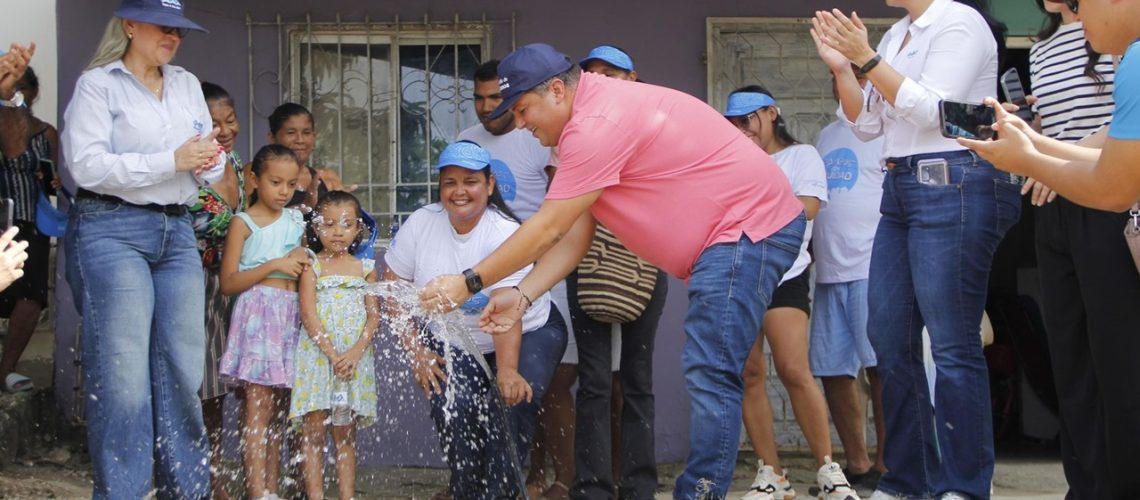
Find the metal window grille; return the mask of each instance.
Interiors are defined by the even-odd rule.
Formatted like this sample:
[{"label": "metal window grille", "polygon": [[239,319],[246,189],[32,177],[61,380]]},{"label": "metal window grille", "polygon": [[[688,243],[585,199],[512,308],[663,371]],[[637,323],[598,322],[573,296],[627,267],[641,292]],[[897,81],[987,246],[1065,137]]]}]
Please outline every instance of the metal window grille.
[{"label": "metal window grille", "polygon": [[[462,20],[457,16],[449,20],[400,21],[374,22],[366,16],[362,21],[345,21],[337,13],[334,21],[316,22],[308,15],[300,22],[283,22],[279,14],[275,22],[256,22],[247,17],[250,88],[250,131],[255,120],[264,120],[272,109],[255,109],[254,85],[265,73],[254,75],[254,29],[276,28],[278,62],[276,76],[278,102],[293,101],[305,106],[313,113],[318,142],[310,166],[338,171],[346,185],[358,185],[355,195],[378,222],[379,239],[386,239],[411,212],[426,204],[438,201],[437,175],[432,167],[438,154],[463,129],[476,123],[472,97],[474,68],[490,54],[492,25],[509,23],[513,45],[514,20]],[[250,152],[254,151],[254,139],[250,133]]]},{"label": "metal window grille", "polygon": [[[776,100],[792,134],[798,140],[807,144],[813,144],[820,130],[835,119],[836,102],[832,94],[830,71],[820,59],[809,31],[811,24],[811,18],[708,18],[706,22],[708,65],[708,103],[722,111],[727,95],[737,88],[752,84],[759,84],[770,90]],[[870,31],[869,36],[873,48],[896,19],[862,19]]]}]

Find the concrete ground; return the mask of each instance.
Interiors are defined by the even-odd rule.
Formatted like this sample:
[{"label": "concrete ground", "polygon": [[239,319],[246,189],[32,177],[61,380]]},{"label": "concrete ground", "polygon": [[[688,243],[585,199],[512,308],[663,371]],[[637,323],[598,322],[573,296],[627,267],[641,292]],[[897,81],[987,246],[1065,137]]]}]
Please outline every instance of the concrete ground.
[{"label": "concrete ground", "polygon": [[[0,499],[90,498],[90,464],[78,443],[68,439],[39,439],[26,455],[13,462],[13,457],[0,457],[0,483]],[[1056,452],[1037,450],[1010,450],[1006,447],[999,447],[999,456],[994,479],[995,499],[1029,498],[1040,499],[1062,499],[1066,490],[1066,484]],[[360,469],[357,499],[416,499],[427,498],[446,487],[447,474],[445,470],[416,468]],[[50,388],[52,333],[50,328],[42,328],[33,338],[17,370],[33,378],[38,388]],[[812,459],[804,453],[785,452],[782,460],[800,497],[806,497],[809,485],[813,484],[816,468]],[[729,498],[740,498],[746,491],[755,473],[755,463],[750,452],[741,452]],[[669,498],[674,480],[681,472],[682,464],[662,464],[659,468],[660,487],[657,498]],[[34,396],[0,394],[0,409],[32,403]],[[241,466],[236,463],[228,463],[226,467],[236,477]],[[236,493],[241,487],[233,483],[231,491]]]}]

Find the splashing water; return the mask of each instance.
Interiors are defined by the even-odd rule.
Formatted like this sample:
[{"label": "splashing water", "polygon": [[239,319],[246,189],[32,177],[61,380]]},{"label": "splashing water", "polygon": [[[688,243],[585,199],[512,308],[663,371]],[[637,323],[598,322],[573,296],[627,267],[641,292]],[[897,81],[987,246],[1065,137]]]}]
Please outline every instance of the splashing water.
[{"label": "splashing water", "polygon": [[[498,418],[502,429],[510,429],[510,422],[507,412],[509,407],[504,401],[496,383],[496,377],[474,340],[458,309],[445,313],[428,311],[423,308],[418,291],[414,285],[408,282],[398,280],[368,284],[365,294],[376,296],[382,300],[394,301],[398,306],[396,317],[385,317],[383,323],[388,325],[389,335],[400,336],[399,330],[416,321],[428,325],[420,330],[421,335],[433,336],[444,344],[445,367],[454,367],[454,359],[458,351],[466,352],[476,361],[489,381],[491,401],[483,401],[481,405],[483,409],[478,416],[481,424],[485,426],[491,418]],[[455,415],[455,395],[464,385],[461,380],[454,380],[457,375],[452,369],[444,386],[444,420],[449,423]],[[525,498],[526,488],[521,459],[516,446],[508,435],[499,437],[510,440],[507,448],[518,490]],[[498,410],[494,416],[488,410],[492,405]]]}]

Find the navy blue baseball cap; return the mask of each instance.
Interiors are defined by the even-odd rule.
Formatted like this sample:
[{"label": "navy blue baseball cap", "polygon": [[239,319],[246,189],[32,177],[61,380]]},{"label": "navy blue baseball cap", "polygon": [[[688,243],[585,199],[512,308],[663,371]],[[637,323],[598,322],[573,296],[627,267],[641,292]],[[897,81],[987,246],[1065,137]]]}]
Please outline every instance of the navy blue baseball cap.
[{"label": "navy blue baseball cap", "polygon": [[497,118],[507,112],[523,94],[553,77],[565,72],[573,67],[570,58],[544,43],[534,43],[518,48],[503,59],[498,67],[500,91],[504,101],[491,113],[490,118]]},{"label": "navy blue baseball cap", "polygon": [[208,33],[204,28],[185,17],[183,13],[182,0],[124,0],[114,15],[121,18],[160,26],[193,30],[201,32]]},{"label": "navy blue baseball cap", "polygon": [[587,56],[579,61],[579,65],[584,71],[591,60],[600,60],[616,68],[629,72],[634,71],[634,64],[631,57],[626,53],[620,49],[609,45],[601,45],[591,50]]}]

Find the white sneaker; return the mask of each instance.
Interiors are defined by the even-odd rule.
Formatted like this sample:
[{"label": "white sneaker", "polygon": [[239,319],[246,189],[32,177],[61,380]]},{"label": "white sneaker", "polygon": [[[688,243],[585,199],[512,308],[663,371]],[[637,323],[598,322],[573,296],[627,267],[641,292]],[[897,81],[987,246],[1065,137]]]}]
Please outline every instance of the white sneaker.
[{"label": "white sneaker", "polygon": [[748,492],[742,498],[742,500],[791,500],[795,498],[795,492],[787,478],[786,473],[782,475],[776,475],[772,466],[765,465],[761,459],[758,463],[758,470],[755,478]]},{"label": "white sneaker", "polygon": [[870,500],[904,500],[903,497],[896,496],[883,492],[877,489],[870,498]]},{"label": "white sneaker", "polygon": [[852,488],[839,465],[831,461],[830,456],[825,456],[825,464],[821,466],[817,474],[817,483],[820,491],[818,498],[822,500],[860,500],[860,498],[854,489]]}]

